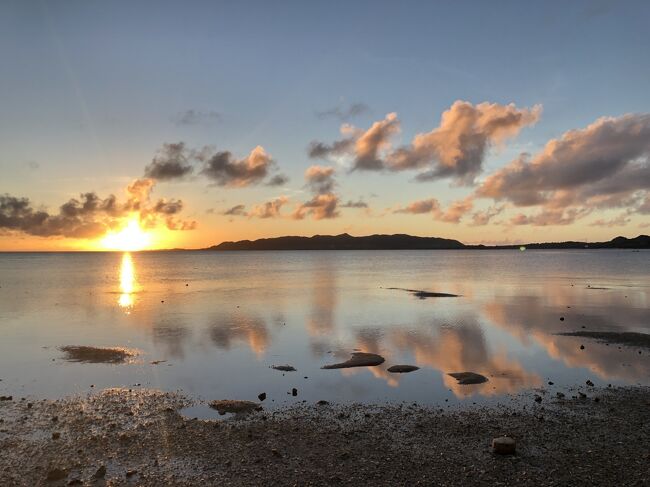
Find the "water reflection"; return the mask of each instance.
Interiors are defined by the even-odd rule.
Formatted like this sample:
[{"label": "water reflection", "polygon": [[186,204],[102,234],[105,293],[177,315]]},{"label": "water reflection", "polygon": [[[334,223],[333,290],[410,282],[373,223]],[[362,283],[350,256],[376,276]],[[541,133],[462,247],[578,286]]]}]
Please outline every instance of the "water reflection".
[{"label": "water reflection", "polygon": [[136,284],[134,266],[131,255],[128,252],[123,254],[120,270],[120,291],[121,293],[118,299],[118,305],[125,310],[127,314],[130,312],[134,304],[134,293]]}]

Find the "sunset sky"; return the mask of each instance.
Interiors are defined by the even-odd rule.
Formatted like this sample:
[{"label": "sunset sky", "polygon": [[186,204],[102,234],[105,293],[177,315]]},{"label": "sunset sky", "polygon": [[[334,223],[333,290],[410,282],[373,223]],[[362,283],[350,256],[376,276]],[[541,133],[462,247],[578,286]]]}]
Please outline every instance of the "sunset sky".
[{"label": "sunset sky", "polygon": [[650,1],[304,2],[153,2],[19,1],[0,3],[0,250],[108,249],[124,247],[124,236],[136,248],[204,247],[224,241],[284,235],[401,233],[456,238],[468,244],[566,240],[608,240],[617,235],[635,236],[650,230]]}]

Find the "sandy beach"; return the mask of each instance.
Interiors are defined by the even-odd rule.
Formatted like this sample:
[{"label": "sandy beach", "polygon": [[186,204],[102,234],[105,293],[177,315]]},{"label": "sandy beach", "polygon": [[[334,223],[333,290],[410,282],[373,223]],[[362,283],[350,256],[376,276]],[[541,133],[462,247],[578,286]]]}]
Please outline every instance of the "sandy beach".
[{"label": "sandy beach", "polygon": [[[50,485],[525,485],[647,485],[650,480],[650,426],[647,420],[650,409],[649,388],[604,388],[582,387],[560,399],[551,389],[521,395],[496,406],[477,406],[464,409],[424,407],[413,404],[381,406],[362,405],[304,404],[274,411],[257,411],[242,419],[204,420],[183,417],[178,411],[193,401],[183,396],[151,390],[108,389],[89,396],[54,400],[6,399],[0,402],[0,484],[21,486]],[[517,441],[516,455],[496,455],[491,448],[491,439],[506,434]]]}]

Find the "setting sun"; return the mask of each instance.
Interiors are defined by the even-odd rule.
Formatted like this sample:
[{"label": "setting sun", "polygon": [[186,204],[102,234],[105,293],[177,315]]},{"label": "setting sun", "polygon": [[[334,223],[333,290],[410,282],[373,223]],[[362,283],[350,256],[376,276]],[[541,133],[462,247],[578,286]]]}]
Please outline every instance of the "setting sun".
[{"label": "setting sun", "polygon": [[141,228],[137,219],[132,217],[125,227],[118,232],[108,234],[101,242],[103,247],[110,250],[131,251],[136,251],[148,248],[151,244],[151,234],[146,232]]}]

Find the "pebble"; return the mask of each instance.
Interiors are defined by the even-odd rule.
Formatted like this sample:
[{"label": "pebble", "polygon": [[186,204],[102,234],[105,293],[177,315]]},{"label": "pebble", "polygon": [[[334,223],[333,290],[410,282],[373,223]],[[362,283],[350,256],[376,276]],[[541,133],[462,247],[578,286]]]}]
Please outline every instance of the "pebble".
[{"label": "pebble", "polygon": [[264,401],[265,400],[267,396],[265,392],[258,394],[258,398],[260,401]]},{"label": "pebble", "polygon": [[492,448],[494,453],[502,455],[508,455],[515,454],[516,450],[516,443],[514,439],[510,437],[505,436],[501,437],[495,438],[492,441]]}]

